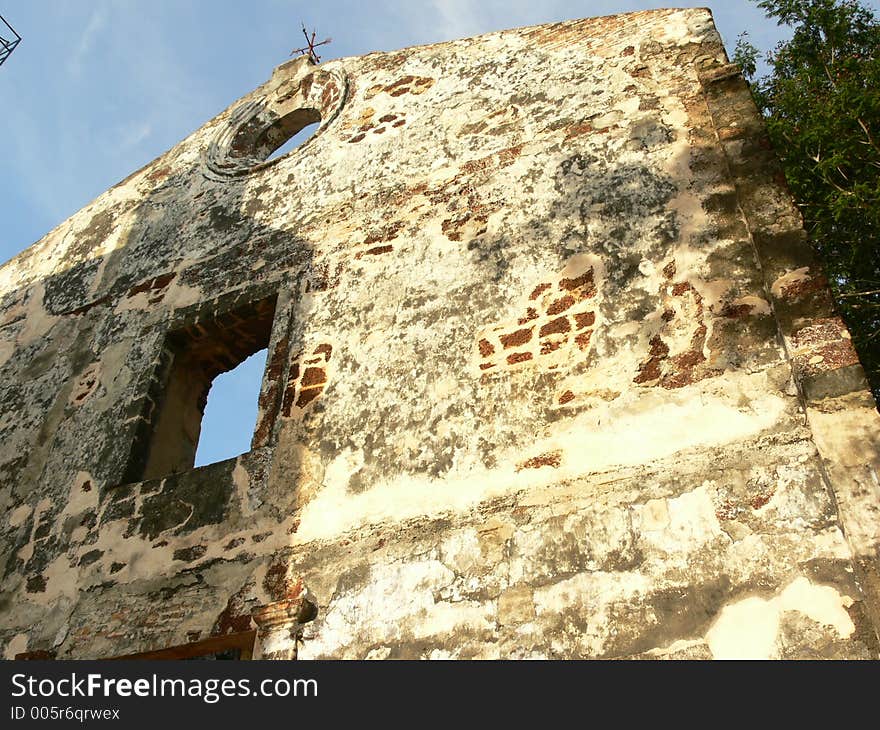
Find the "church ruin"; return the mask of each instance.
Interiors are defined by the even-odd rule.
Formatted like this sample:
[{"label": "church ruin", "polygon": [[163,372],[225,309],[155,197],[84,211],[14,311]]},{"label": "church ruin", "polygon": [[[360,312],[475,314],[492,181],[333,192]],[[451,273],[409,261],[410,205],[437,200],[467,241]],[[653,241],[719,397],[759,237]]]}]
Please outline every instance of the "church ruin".
[{"label": "church ruin", "polygon": [[[649,11],[505,31],[469,39],[315,64],[307,56],[279,65],[266,83],[0,267],[0,642],[6,657],[99,658],[148,653],[179,656],[213,652],[268,658],[877,658],[880,619],[878,414],[738,67],[730,64],[707,9]],[[268,352],[251,449],[235,459],[193,468],[202,412],[212,380],[264,347]],[[270,154],[305,125],[318,122],[318,131],[298,149],[272,159]]]}]

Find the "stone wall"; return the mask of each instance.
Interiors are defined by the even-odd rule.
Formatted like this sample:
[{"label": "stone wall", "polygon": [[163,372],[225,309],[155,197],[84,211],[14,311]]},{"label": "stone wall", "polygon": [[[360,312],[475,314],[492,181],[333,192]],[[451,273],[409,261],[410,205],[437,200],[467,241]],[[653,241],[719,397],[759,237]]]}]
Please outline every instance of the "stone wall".
[{"label": "stone wall", "polygon": [[[106,657],[154,650],[258,629],[257,656],[314,658],[459,657],[877,657],[880,619],[878,415],[738,68],[730,66],[708,10],[652,11],[513,30],[460,41],[314,64],[302,57],[278,67],[268,82],[85,208],[0,269],[0,570],[0,638],[6,656]],[[269,351],[251,451],[237,458],[193,470],[192,453],[209,381],[264,345]],[[296,151],[271,160],[268,154],[299,128],[319,119],[320,130]]]}]

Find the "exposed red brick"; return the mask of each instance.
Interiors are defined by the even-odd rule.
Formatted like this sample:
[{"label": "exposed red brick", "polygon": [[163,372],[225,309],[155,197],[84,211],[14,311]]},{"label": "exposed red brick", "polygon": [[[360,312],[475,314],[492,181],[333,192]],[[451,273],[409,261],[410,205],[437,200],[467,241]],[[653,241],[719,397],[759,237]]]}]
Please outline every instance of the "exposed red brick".
[{"label": "exposed red brick", "polygon": [[799,299],[804,296],[817,291],[821,291],[828,288],[828,279],[826,279],[824,274],[816,274],[816,275],[794,281],[782,288],[782,296],[787,299]]},{"label": "exposed red brick", "polygon": [[592,331],[586,331],[579,334],[575,337],[575,341],[581,351],[584,351],[588,349],[591,339]]},{"label": "exposed red brick", "polygon": [[285,390],[282,403],[282,416],[287,417],[291,415],[295,397],[295,383],[290,383]]},{"label": "exposed red brick", "polygon": [[338,97],[338,90],[335,84],[330,82],[325,85],[321,98],[321,104],[322,110],[329,110],[330,108],[335,102]]},{"label": "exposed red brick", "polygon": [[456,221],[452,219],[445,219],[441,224],[441,229],[450,241],[461,241],[462,234],[459,227],[462,223],[468,221],[467,217],[462,221]]},{"label": "exposed red brick", "polygon": [[543,325],[539,332],[539,336],[542,337],[557,333],[565,333],[571,330],[571,326],[567,318],[568,317],[560,317]]},{"label": "exposed red brick", "polygon": [[665,344],[659,335],[655,335],[649,342],[650,346],[649,353],[654,356],[666,357],[669,352],[669,347]]},{"label": "exposed red brick", "polygon": [[317,355],[322,354],[324,355],[326,361],[329,361],[331,357],[333,348],[331,344],[324,344],[317,346],[313,352]]},{"label": "exposed red brick", "polygon": [[[804,354],[796,355],[800,371],[806,374],[812,374],[829,371],[859,363],[857,354],[850,339],[842,339],[812,348]],[[810,360],[816,357],[821,357],[821,361],[811,364]]]},{"label": "exposed red brick", "polygon": [[487,357],[494,354],[495,350],[494,346],[486,339],[481,339],[479,342],[479,352],[482,357]]},{"label": "exposed red brick", "polygon": [[559,283],[559,288],[564,290],[571,291],[582,288],[586,290],[582,294],[582,299],[596,292],[595,291],[593,279],[594,275],[592,267],[581,276],[574,278],[569,278],[561,279]]},{"label": "exposed red brick", "polygon": [[266,369],[266,375],[269,380],[277,380],[281,377],[289,348],[289,337],[286,335],[277,341],[270,357],[268,365]]},{"label": "exposed red brick", "polygon": [[575,394],[570,390],[568,390],[559,396],[558,401],[559,404],[563,405],[575,399]]},{"label": "exposed red brick", "polygon": [[364,255],[377,255],[387,253],[393,251],[393,245],[389,244],[385,245],[374,247],[363,252]]},{"label": "exposed red brick", "polygon": [[304,409],[308,404],[317,398],[321,394],[322,388],[320,387],[301,391],[296,403],[297,406]]},{"label": "exposed red brick", "polygon": [[698,370],[689,368],[678,373],[674,373],[666,376],[661,380],[660,384],[663,388],[668,390],[681,388],[708,378],[717,376],[724,371],[716,369]]},{"label": "exposed red brick", "polygon": [[503,150],[498,153],[499,166],[504,167],[509,165],[519,157],[524,147],[523,143]]},{"label": "exposed red brick", "polygon": [[661,359],[653,357],[640,366],[639,374],[633,379],[634,383],[639,384],[659,379],[661,374],[660,367]]},{"label": "exposed red brick", "polygon": [[582,329],[591,326],[595,323],[595,312],[586,312],[584,313],[577,313],[574,315],[577,329]]},{"label": "exposed red brick", "polygon": [[526,311],[526,315],[518,320],[518,324],[521,325],[525,324],[538,318],[537,311],[532,307],[528,307]]},{"label": "exposed red brick", "polygon": [[792,342],[795,348],[800,349],[824,344],[841,339],[845,326],[839,318],[814,319],[811,324],[792,334]]},{"label": "exposed red brick", "polygon": [[486,157],[470,160],[464,163],[461,168],[462,172],[466,175],[471,176],[478,172],[485,170],[489,168],[493,158],[491,155]]},{"label": "exposed red brick", "polygon": [[218,617],[212,630],[212,635],[221,635],[243,632],[251,629],[251,619],[250,612],[244,609],[238,596],[232,596],[228,601],[226,607]]},{"label": "exposed red brick", "polygon": [[692,368],[701,362],[705,361],[705,357],[701,351],[690,350],[673,358],[673,361],[677,367],[684,369],[688,369]]},{"label": "exposed red brick", "polygon": [[549,354],[559,349],[568,339],[558,341],[545,341],[541,343],[540,355],[545,355]]},{"label": "exposed red brick", "polygon": [[534,327],[530,327],[528,328],[521,329],[512,333],[501,335],[499,338],[502,345],[505,349],[507,349],[520,346],[528,342],[532,337]]},{"label": "exposed red brick", "polygon": [[521,154],[524,145],[519,144],[485,157],[467,161],[461,167],[462,172],[466,175],[473,175],[478,172],[506,167],[513,163]]},{"label": "exposed red brick", "polygon": [[704,344],[707,333],[707,326],[704,324],[700,324],[695,331],[691,340],[692,348],[701,352]]},{"label": "exposed red brick", "polygon": [[526,460],[517,465],[516,470],[518,472],[524,469],[536,469],[545,466],[549,466],[557,469],[561,464],[562,458],[562,451],[558,450],[544,453]]},{"label": "exposed red brick", "polygon": [[533,301],[538,299],[539,296],[545,291],[551,288],[551,283],[542,283],[537,286],[532,292],[528,298]]},{"label": "exposed red brick", "polygon": [[547,314],[551,316],[559,314],[565,311],[575,304],[575,300],[572,295],[568,294],[556,300],[550,304],[546,311]]},{"label": "exposed red brick", "polygon": [[147,280],[130,288],[126,296],[130,298],[140,293],[144,292],[160,290],[168,286],[171,282],[177,276],[177,272],[170,272]]},{"label": "exposed red brick", "polygon": [[758,510],[767,504],[772,498],[774,496],[775,490],[771,489],[768,493],[759,494],[752,498],[750,505],[754,510]]},{"label": "exposed red brick", "polygon": [[324,369],[316,367],[310,367],[305,369],[301,383],[301,387],[305,388],[326,383],[326,373]]},{"label": "exposed red brick", "polygon": [[508,355],[507,360],[507,364],[513,365],[530,360],[534,357],[531,352],[520,352]]},{"label": "exposed red brick", "polygon": [[275,423],[275,413],[274,404],[277,403],[277,396],[280,388],[278,383],[270,383],[260,394],[258,401],[258,410],[259,418],[252,441],[252,448],[259,448],[266,445]]},{"label": "exposed red brick", "polygon": [[593,125],[589,122],[576,123],[565,128],[566,132],[563,142],[567,142],[574,138],[588,134],[595,131]]},{"label": "exposed red brick", "polygon": [[391,91],[401,86],[409,85],[413,81],[415,80],[415,77],[411,75],[406,75],[400,79],[385,86],[384,89],[386,91]]},{"label": "exposed red brick", "polygon": [[294,588],[296,581],[291,581],[288,576],[288,564],[283,559],[272,563],[267,569],[263,581],[263,587],[267,594],[275,601],[283,600],[287,595],[290,590]]}]

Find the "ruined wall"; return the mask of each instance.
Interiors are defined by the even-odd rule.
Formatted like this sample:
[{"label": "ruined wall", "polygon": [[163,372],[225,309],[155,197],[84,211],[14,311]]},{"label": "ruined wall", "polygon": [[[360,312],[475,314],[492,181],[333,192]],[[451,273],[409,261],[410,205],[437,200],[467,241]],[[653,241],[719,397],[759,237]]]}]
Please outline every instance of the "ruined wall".
[{"label": "ruined wall", "polygon": [[[146,651],[260,627],[258,655],[292,656],[300,630],[299,657],[877,657],[880,610],[877,417],[847,332],[835,313],[743,80],[728,61],[707,10],[661,10],[508,31],[471,39],[313,65],[301,58],[276,68],[270,80],[158,159],[115,187],[0,269],[0,571],[0,638],[6,655],[92,658]],[[269,350],[252,450],[236,459],[192,470],[185,463],[209,379],[265,343]],[[297,151],[267,162],[267,154],[305,122],[321,119],[320,131]],[[179,444],[179,452],[161,451],[156,439]]]}]

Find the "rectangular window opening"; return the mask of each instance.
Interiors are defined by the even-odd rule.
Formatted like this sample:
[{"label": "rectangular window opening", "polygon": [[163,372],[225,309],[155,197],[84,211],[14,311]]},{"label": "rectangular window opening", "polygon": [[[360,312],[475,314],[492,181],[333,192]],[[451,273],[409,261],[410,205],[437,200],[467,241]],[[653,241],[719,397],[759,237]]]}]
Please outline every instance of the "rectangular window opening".
[{"label": "rectangular window opening", "polygon": [[[249,449],[257,412],[257,402],[265,364],[265,355],[253,357],[268,347],[275,313],[276,299],[274,295],[243,307],[205,318],[171,332],[167,335],[156,372],[145,404],[140,434],[132,451],[126,481],[144,481],[182,472],[239,455]],[[203,423],[214,379],[219,380],[216,396],[211,402],[211,424]],[[234,370],[239,377],[232,379],[232,390],[237,392],[237,398],[229,399],[229,384],[217,377]],[[242,392],[251,391],[253,402],[243,407],[241,401]],[[204,431],[208,431],[203,448],[198,449]]]}]

